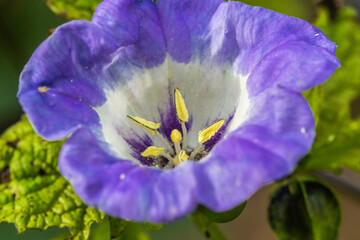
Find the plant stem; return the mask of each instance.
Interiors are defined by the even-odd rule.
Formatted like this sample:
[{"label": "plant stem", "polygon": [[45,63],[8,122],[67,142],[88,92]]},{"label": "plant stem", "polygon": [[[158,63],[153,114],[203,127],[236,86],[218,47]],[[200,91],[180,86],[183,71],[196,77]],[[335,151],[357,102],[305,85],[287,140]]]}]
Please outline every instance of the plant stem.
[{"label": "plant stem", "polygon": [[196,226],[206,239],[213,240],[225,240],[227,239],[218,226],[213,222],[205,215],[201,212],[201,211],[197,210],[195,212],[190,215],[190,218]]}]

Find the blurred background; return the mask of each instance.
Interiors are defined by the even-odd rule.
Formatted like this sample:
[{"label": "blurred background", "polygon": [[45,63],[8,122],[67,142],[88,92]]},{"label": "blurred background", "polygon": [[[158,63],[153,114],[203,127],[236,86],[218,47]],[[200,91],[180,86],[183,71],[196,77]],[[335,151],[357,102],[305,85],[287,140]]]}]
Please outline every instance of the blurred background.
[{"label": "blurred background", "polygon": [[[35,49],[48,35],[50,30],[62,24],[65,20],[51,12],[43,0],[0,0],[0,133],[21,118],[22,111],[16,97],[20,72]],[[266,186],[253,196],[249,201],[242,215],[236,220],[230,223],[220,225],[229,239],[256,240],[269,240],[276,239],[267,222],[266,212],[271,186]],[[342,206],[343,219],[339,239],[344,240],[360,240],[360,195],[359,191],[360,177],[352,172],[348,172],[340,178],[329,175],[320,175],[325,178],[337,189]],[[262,6],[283,13],[310,21],[316,17],[316,5],[325,1],[305,0],[245,0],[241,2],[253,5]],[[151,233],[154,239],[203,239],[189,220],[184,219],[166,226],[162,231]],[[26,239],[46,240],[56,236],[60,233],[66,232],[66,229],[50,229],[44,232],[33,230],[17,236],[14,225],[2,223],[0,227],[0,238],[5,240]],[[360,0],[345,0],[343,3],[360,9]]]}]

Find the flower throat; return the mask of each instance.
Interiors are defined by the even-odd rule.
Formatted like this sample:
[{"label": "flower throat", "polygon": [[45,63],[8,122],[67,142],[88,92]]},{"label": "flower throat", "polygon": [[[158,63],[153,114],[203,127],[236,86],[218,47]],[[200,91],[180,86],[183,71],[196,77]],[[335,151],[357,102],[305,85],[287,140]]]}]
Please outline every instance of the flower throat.
[{"label": "flower throat", "polygon": [[130,121],[146,130],[151,135],[160,139],[163,144],[164,144],[165,148],[163,148],[152,146],[147,147],[141,154],[142,157],[155,159],[154,166],[159,168],[168,169],[174,168],[182,162],[187,160],[198,161],[208,153],[203,150],[203,143],[207,142],[218,132],[225,122],[225,119],[220,120],[198,132],[198,144],[193,150],[187,146],[188,139],[187,138],[187,129],[185,123],[189,121],[189,116],[185,101],[180,92],[179,89],[175,89],[174,94],[174,100],[177,118],[181,125],[182,134],[177,128],[171,131],[170,138],[173,143],[169,143],[157,130],[161,127],[161,123],[155,123],[136,116],[127,116]]}]

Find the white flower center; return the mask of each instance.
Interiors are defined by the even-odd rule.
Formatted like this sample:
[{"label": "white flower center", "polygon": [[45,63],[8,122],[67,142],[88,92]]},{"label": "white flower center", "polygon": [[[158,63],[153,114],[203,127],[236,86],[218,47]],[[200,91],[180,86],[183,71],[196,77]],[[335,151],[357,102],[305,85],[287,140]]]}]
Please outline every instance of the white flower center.
[{"label": "white flower center", "polygon": [[[238,75],[233,67],[228,65],[222,65],[204,60],[194,60],[187,64],[174,61],[169,55],[162,65],[149,69],[140,68],[125,69],[126,71],[114,62],[105,69],[110,79],[104,89],[107,101],[101,106],[95,109],[100,117],[101,131],[98,135],[100,139],[109,144],[111,152],[121,159],[125,159],[151,166],[152,162],[141,155],[147,147],[154,146],[164,148],[164,152],[169,154],[172,159],[180,154],[182,150],[190,157],[191,153],[197,148],[199,141],[199,130],[205,129],[209,126],[224,119],[222,134],[217,134],[201,145],[208,153],[219,139],[224,137],[226,133],[235,129],[246,119],[245,113],[249,107],[249,101],[247,96],[246,85],[247,76]],[[154,124],[160,123],[162,127],[156,125],[145,127],[137,127],[133,122],[139,122],[140,118]],[[180,136],[177,132],[172,134],[173,129],[178,129],[182,139],[176,144],[175,138]],[[181,91],[176,101],[176,87]],[[203,132],[203,137],[208,136],[207,132]],[[127,116],[133,117],[131,122]],[[194,158],[200,158],[200,154]],[[181,145],[179,149],[176,145]]]}]

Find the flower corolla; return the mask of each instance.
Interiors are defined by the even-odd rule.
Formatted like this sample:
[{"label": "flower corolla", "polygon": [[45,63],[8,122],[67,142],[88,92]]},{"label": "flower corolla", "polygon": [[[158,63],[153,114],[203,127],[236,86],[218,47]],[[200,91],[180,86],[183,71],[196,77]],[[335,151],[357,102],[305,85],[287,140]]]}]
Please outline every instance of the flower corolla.
[{"label": "flower corolla", "polygon": [[263,185],[291,174],[300,159],[309,151],[314,139],[314,119],[309,105],[300,93],[325,81],[340,65],[335,56],[335,45],[320,30],[301,20],[258,7],[253,7],[237,2],[225,2],[221,0],[105,0],[98,7],[91,21],[72,21],[61,26],[37,48],[21,74],[18,96],[21,104],[37,132],[46,139],[57,140],[70,136],[62,148],[59,158],[59,167],[65,178],[69,180],[77,194],[89,205],[96,207],[110,215],[136,221],[168,222],[189,214],[200,204],[216,211],[229,210],[246,200]]}]

